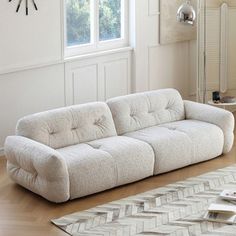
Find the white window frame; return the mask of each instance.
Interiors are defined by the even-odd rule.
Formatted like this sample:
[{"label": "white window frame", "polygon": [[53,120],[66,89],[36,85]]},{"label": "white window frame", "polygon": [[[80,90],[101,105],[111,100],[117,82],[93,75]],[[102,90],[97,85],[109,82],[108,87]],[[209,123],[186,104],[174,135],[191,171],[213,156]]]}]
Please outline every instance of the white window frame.
[{"label": "white window frame", "polygon": [[126,47],[129,45],[129,0],[121,0],[121,37],[117,39],[113,39],[104,41],[99,41],[99,0],[91,0],[90,12],[91,12],[90,16],[91,24],[91,42],[87,44],[84,44],[72,46],[67,47],[67,23],[66,16],[67,18],[66,6],[66,2],[64,2],[64,57],[66,58],[78,56],[97,52]]}]

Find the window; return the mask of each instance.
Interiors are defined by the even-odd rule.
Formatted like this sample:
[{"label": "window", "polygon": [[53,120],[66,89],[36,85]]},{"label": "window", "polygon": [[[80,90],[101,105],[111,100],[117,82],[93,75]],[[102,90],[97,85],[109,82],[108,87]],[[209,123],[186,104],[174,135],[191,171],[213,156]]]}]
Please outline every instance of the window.
[{"label": "window", "polygon": [[91,22],[90,1],[88,0],[68,0],[66,4],[67,14],[67,46],[81,45],[90,43],[91,37]]},{"label": "window", "polygon": [[74,56],[80,54],[87,53],[95,51],[105,50],[119,47],[126,46],[128,42],[128,0],[66,0],[66,34],[65,36],[66,40],[65,44],[66,49],[65,52],[65,56]]},{"label": "window", "polygon": [[121,38],[121,0],[100,0],[99,3],[99,40],[102,41],[108,40],[117,39]]}]

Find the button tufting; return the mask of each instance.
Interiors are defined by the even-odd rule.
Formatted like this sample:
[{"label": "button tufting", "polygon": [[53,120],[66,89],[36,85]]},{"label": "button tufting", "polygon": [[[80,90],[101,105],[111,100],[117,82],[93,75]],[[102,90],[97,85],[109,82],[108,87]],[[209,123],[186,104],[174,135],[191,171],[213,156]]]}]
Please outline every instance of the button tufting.
[{"label": "button tufting", "polygon": [[176,127],[168,127],[169,130],[174,130],[172,131],[176,130]]},{"label": "button tufting", "polygon": [[104,123],[105,119],[105,117],[103,116],[101,117],[96,120],[95,120],[93,124],[99,126],[103,123]]},{"label": "button tufting", "polygon": [[167,109],[167,110],[171,108],[171,104],[167,104],[165,109]]}]

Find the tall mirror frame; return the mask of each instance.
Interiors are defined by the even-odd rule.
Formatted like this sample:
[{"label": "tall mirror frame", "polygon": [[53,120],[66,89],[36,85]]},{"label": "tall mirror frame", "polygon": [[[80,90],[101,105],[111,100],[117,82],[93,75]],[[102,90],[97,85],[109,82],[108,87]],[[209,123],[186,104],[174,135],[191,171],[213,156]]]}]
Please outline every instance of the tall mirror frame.
[{"label": "tall mirror frame", "polygon": [[219,91],[222,96],[236,96],[236,29],[235,25],[236,19],[236,0],[198,0],[197,37],[197,74],[196,95],[198,102],[206,103],[210,100],[213,91]]}]

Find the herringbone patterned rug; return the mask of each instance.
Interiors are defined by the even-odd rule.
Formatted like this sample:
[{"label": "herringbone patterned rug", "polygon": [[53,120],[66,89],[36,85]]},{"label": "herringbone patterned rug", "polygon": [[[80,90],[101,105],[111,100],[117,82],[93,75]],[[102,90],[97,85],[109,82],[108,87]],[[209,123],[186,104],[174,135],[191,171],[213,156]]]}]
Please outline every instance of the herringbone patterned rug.
[{"label": "herringbone patterned rug", "polygon": [[202,217],[206,211],[210,203],[214,202],[222,190],[227,189],[236,189],[236,165],[222,169],[172,184],[157,189],[99,206],[85,211],[79,212],[56,219],[52,220],[53,223],[69,234],[75,236],[129,236],[133,235],[146,236],[170,235],[177,236],[212,235],[236,236],[236,225],[229,225],[204,221]]}]

